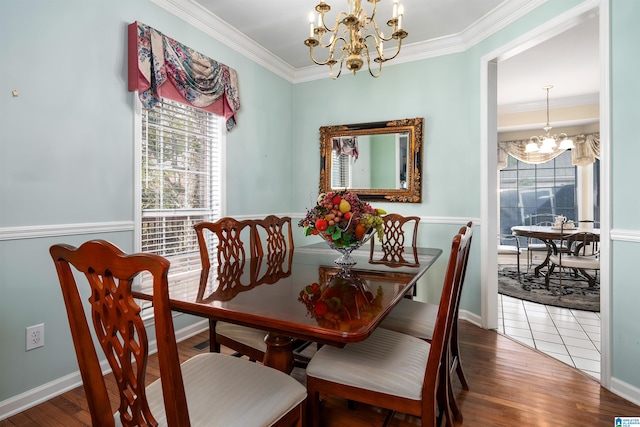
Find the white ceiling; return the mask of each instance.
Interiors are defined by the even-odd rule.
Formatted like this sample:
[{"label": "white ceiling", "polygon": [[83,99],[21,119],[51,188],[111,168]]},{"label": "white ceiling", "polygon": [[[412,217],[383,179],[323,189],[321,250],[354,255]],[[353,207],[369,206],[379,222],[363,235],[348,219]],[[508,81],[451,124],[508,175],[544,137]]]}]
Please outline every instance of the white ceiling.
[{"label": "white ceiling", "polygon": [[[310,65],[308,48],[303,43],[308,36],[309,15],[314,9],[319,0],[275,0],[271,1],[259,0],[193,0],[295,68],[305,67]],[[429,40],[460,33],[482,18],[499,5],[506,2],[502,0],[398,0],[405,10],[403,25],[409,36],[404,42],[411,43]],[[392,0],[382,0],[377,3],[376,21],[380,23],[382,32],[392,12]],[[327,15],[327,25],[335,19],[339,11],[346,10],[347,0],[325,0],[332,8]],[[371,11],[371,3],[363,0],[362,5],[366,10]]]},{"label": "white ceiling", "polygon": [[[498,106],[505,107],[537,103],[529,109],[538,109],[545,100],[546,94],[542,87],[550,84],[555,86],[550,92],[551,106],[564,100],[564,104],[593,103],[599,91],[600,79],[598,55],[598,20],[595,13],[560,34],[498,64]],[[543,0],[399,0],[405,9],[404,26],[409,35],[404,41],[403,50],[412,52],[424,45],[454,41],[467,47],[514,19],[518,14],[542,4]],[[296,70],[310,69],[315,66],[310,62],[308,48],[302,43],[308,36],[308,17],[319,0],[185,0],[202,7]],[[377,20],[384,23],[391,14],[391,0],[382,0],[378,2]],[[325,0],[333,8],[327,16],[334,20],[338,11],[346,9],[347,0]],[[370,10],[371,4],[363,0],[364,7]]]}]

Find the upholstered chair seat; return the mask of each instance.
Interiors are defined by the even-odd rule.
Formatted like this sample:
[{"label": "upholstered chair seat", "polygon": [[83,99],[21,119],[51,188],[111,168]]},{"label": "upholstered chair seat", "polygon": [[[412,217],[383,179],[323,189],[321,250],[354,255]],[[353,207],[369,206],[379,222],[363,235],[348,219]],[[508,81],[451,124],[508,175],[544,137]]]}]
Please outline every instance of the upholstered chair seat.
[{"label": "upholstered chair seat", "polygon": [[430,344],[425,341],[407,335],[384,329],[378,328],[364,341],[349,344],[343,348],[324,346],[314,355],[307,367],[307,375],[324,380],[414,400],[421,400],[422,387],[430,349]]},{"label": "upholstered chair seat", "polygon": [[[271,426],[284,414],[288,413],[306,398],[306,389],[295,380],[274,369],[266,369],[261,365],[218,353],[207,353],[193,357],[181,365],[191,426],[223,426],[228,427]],[[160,426],[167,426],[162,391],[161,380],[156,380],[145,389],[150,409]],[[121,426],[119,412],[114,417],[116,426]]]},{"label": "upholstered chair seat", "polygon": [[424,303],[414,300],[403,299],[394,309],[391,315],[386,318],[379,327],[410,335],[424,340],[431,341],[438,310],[438,305],[434,304]]},{"label": "upholstered chair seat", "polygon": [[255,349],[265,354],[267,347],[265,341],[266,332],[264,331],[253,328],[226,322],[216,322],[216,332],[220,340],[220,336],[227,337],[232,337],[234,341]]}]

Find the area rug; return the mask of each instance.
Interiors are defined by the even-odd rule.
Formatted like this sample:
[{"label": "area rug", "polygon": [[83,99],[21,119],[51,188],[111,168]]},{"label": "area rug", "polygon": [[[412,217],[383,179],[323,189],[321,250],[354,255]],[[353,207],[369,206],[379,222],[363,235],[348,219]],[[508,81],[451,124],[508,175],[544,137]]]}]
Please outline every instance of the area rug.
[{"label": "area rug", "polygon": [[564,271],[562,277],[562,292],[560,292],[558,272],[554,272],[550,279],[550,290],[545,286],[544,270],[539,277],[535,277],[532,269],[529,273],[522,269],[519,282],[516,266],[500,266],[498,273],[498,293],[523,300],[559,307],[595,312],[600,312],[600,294],[599,279],[594,288],[589,288],[586,280],[576,279]]}]

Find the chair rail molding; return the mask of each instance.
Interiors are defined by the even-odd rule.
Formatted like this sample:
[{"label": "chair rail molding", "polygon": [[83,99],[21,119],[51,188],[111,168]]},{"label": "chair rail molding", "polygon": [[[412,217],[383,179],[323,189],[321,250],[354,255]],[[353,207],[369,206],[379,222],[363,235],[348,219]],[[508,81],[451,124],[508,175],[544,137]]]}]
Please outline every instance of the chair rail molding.
[{"label": "chair rail molding", "polygon": [[55,224],[28,226],[4,227],[0,227],[0,241],[25,239],[34,238],[41,238],[74,235],[102,233],[121,232],[128,232],[134,230],[134,221],[116,221],[114,222],[101,222],[89,223],[67,224]]},{"label": "chair rail molding", "polygon": [[610,239],[613,241],[622,241],[640,243],[640,230],[613,229],[610,232]]}]

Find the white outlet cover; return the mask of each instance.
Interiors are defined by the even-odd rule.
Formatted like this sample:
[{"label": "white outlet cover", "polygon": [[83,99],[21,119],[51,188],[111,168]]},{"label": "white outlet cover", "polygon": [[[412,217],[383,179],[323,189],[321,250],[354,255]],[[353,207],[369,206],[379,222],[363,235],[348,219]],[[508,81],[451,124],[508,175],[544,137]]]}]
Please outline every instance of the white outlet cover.
[{"label": "white outlet cover", "polygon": [[26,351],[27,351],[44,346],[44,324],[38,324],[26,328]]}]

